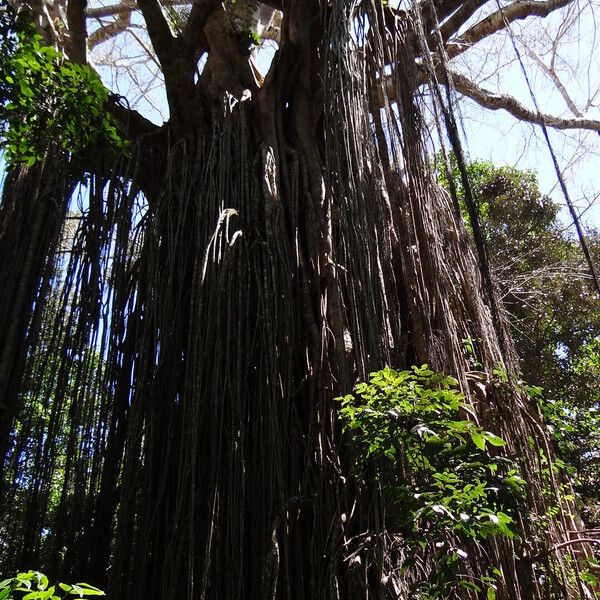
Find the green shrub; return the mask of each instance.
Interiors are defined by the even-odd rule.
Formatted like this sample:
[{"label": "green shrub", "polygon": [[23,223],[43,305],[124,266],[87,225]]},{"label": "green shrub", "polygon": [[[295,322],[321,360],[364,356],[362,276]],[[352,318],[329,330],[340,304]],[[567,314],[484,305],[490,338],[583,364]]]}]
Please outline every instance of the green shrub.
[{"label": "green shrub", "polygon": [[69,584],[59,583],[51,586],[47,576],[37,571],[29,570],[31,571],[18,573],[15,577],[4,580],[0,582],[0,600],[58,600],[70,598],[87,598],[91,596],[105,596],[104,592],[86,583]]},{"label": "green shrub", "polygon": [[[381,487],[391,514],[391,527],[397,527],[409,545],[436,557],[435,588],[449,591],[454,584],[473,589],[481,587],[471,580],[456,578],[456,566],[469,550],[491,536],[517,537],[513,515],[525,484],[512,461],[501,454],[499,449],[506,444],[500,437],[483,429],[467,417],[473,411],[457,388],[458,383],[454,378],[434,372],[425,365],[404,371],[397,371],[388,367],[370,375],[369,381],[356,384],[353,393],[339,399],[342,405],[339,413],[357,458],[355,475],[362,480],[375,479]],[[494,581],[500,572],[492,565],[487,565],[487,575],[478,582],[488,588],[488,597],[495,597]],[[433,587],[431,580],[422,585]]]}]

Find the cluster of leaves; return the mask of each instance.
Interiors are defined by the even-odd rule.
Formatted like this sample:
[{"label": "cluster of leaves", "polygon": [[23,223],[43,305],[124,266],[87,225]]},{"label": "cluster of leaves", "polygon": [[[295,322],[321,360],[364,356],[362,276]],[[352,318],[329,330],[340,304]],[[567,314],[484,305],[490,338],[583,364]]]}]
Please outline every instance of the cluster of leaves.
[{"label": "cluster of leaves", "polygon": [[499,448],[505,444],[501,438],[460,415],[469,415],[471,409],[458,389],[455,378],[433,372],[426,365],[403,371],[386,368],[370,375],[369,381],[356,384],[354,393],[341,398],[340,414],[345,430],[351,433],[351,443],[356,452],[360,476],[378,480],[400,530],[406,540],[417,550],[428,551],[436,559],[435,579],[422,583],[430,598],[449,595],[456,585],[481,591],[479,584],[486,586],[489,599],[495,597],[494,581],[499,574],[489,565],[489,575],[478,582],[456,576],[457,562],[467,557],[469,550],[490,536],[499,535],[511,538],[516,536],[512,514],[522,491],[524,482],[510,460],[500,455]]},{"label": "cluster of leaves", "polygon": [[[568,373],[570,381],[566,382],[569,387],[576,385],[576,389],[567,389],[568,396],[558,395],[550,390],[548,398],[539,400],[546,421],[550,424],[552,432],[570,466],[571,473],[578,489],[583,496],[589,498],[598,495],[598,474],[600,462],[600,389],[597,384],[600,379],[600,338],[595,338],[581,346],[575,354],[568,359]],[[600,515],[596,515],[594,519],[596,523],[600,521]],[[569,400],[574,397],[578,400],[577,404]],[[582,449],[582,440],[585,445]]]},{"label": "cluster of leaves", "polygon": [[[521,360],[523,378],[532,384],[532,391],[541,386],[545,392],[535,394],[553,431],[564,461],[571,466],[576,490],[585,500],[584,517],[591,528],[600,525],[600,421],[600,394],[597,390],[600,358],[600,304],[586,274],[586,266],[577,241],[559,219],[559,206],[541,193],[534,173],[505,166],[498,167],[487,161],[475,161],[467,166],[469,180],[477,203],[495,277],[512,325],[512,332]],[[598,230],[588,229],[586,235],[597,265],[600,258],[600,238]],[[450,156],[452,171],[460,203],[463,198],[462,185],[455,159]],[[450,188],[442,159],[438,158],[437,167],[440,182]]]},{"label": "cluster of leaves", "polygon": [[41,37],[35,33],[33,26],[19,24],[6,0],[0,0],[0,11],[2,15],[0,45],[0,146],[5,152],[6,159],[9,164],[26,164],[30,166],[41,160],[49,150],[64,155],[87,152],[97,159],[109,149],[116,151],[124,147],[124,143],[105,107],[108,96],[108,92],[96,74],[87,67],[69,62],[53,47],[44,45]]},{"label": "cluster of leaves", "polygon": [[[16,14],[13,8],[8,2],[8,0],[0,0],[0,72],[4,73],[6,68],[5,63],[14,53],[17,45],[16,24]],[[4,77],[0,77],[0,97],[4,98],[8,95],[9,84]]]},{"label": "cluster of leaves", "polygon": [[18,573],[15,577],[4,580],[0,582],[0,600],[59,600],[69,598],[87,598],[91,596],[105,596],[104,591],[85,583],[70,584],[60,583],[51,586],[47,576],[37,571],[31,571]]}]

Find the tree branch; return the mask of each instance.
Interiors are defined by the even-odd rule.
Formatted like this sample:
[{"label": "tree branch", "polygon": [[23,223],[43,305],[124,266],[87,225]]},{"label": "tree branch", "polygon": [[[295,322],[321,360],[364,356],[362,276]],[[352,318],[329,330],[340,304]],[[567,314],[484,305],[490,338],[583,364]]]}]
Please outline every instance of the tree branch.
[{"label": "tree branch", "polygon": [[98,19],[121,14],[135,10],[137,10],[137,5],[132,1],[126,0],[121,3],[91,8],[87,8],[86,15],[89,18],[94,18]]},{"label": "tree branch", "polygon": [[216,8],[221,4],[220,0],[194,0],[191,11],[183,32],[183,40],[188,51],[191,55],[195,55],[198,46],[204,39],[204,28],[209,18]]},{"label": "tree branch", "polygon": [[144,135],[157,131],[159,127],[144,117],[134,109],[124,106],[121,102],[121,96],[111,93],[106,104],[106,109],[119,123],[124,132],[125,139],[134,140]]},{"label": "tree branch", "polygon": [[166,75],[166,72],[173,58],[174,42],[175,41],[158,0],[138,0],[138,4],[141,10],[148,29],[148,33],[154,49]]},{"label": "tree branch", "polygon": [[539,560],[549,555],[554,552],[566,547],[578,544],[600,545],[600,540],[592,538],[578,538],[576,539],[571,539],[555,545],[548,549],[530,558],[528,562],[534,562]]},{"label": "tree branch", "polygon": [[69,0],[66,8],[69,37],[68,52],[70,61],[77,63],[82,64],[87,64],[87,47],[86,12],[87,0]]},{"label": "tree branch", "polygon": [[517,0],[517,1],[491,14],[473,26],[463,34],[449,43],[447,49],[448,58],[452,59],[483,39],[506,28],[506,25],[518,20],[522,20],[532,16],[545,17],[551,13],[572,3],[575,0],[546,0],[542,1],[528,0]]},{"label": "tree branch", "polygon": [[101,27],[88,36],[88,44],[91,49],[111,38],[127,30],[131,22],[131,9],[117,14],[115,20],[109,24],[105,25],[101,25]]},{"label": "tree branch", "polygon": [[[435,4],[435,11],[440,22],[442,22],[456,11],[460,9],[465,0],[438,0]],[[423,19],[427,22],[433,21],[432,6],[432,0],[422,0],[419,9],[421,12]]]},{"label": "tree branch", "polygon": [[526,107],[513,97],[508,95],[498,94],[480,87],[461,74],[451,71],[450,74],[454,85],[457,91],[473,100],[482,107],[493,110],[498,110],[502,109],[506,111],[517,119],[539,125],[544,124],[549,127],[562,130],[573,129],[583,129],[600,132],[600,121],[584,118],[565,118],[539,113]]},{"label": "tree branch", "polygon": [[565,86],[560,79],[556,71],[552,67],[548,67],[542,59],[534,52],[527,47],[527,54],[544,72],[550,79],[562,97],[570,111],[577,117],[583,117],[583,113],[577,107],[570,96]]},{"label": "tree branch", "polygon": [[[115,16],[127,12],[131,12],[138,9],[137,4],[131,0],[124,0],[122,2],[105,6],[96,7],[87,9],[86,14],[87,18],[103,18],[111,16]],[[165,0],[161,3],[164,5],[174,6],[187,5],[191,4],[191,0]]]},{"label": "tree branch", "polygon": [[440,26],[440,32],[443,40],[447,41],[452,35],[456,34],[459,30],[475,12],[485,4],[488,0],[468,0]]}]

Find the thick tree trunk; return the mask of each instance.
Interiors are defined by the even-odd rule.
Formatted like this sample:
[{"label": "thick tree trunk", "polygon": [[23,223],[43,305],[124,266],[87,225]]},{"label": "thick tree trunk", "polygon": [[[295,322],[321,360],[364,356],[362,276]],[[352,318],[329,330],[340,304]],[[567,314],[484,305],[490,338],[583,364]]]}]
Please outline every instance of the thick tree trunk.
[{"label": "thick tree trunk", "polygon": [[[59,500],[44,500],[53,509],[47,526],[41,516],[26,515],[28,531],[46,530],[44,557],[63,576],[107,585],[111,600],[198,598],[281,600],[405,598],[422,573],[401,569],[400,532],[391,530],[378,489],[365,490],[351,480],[351,460],[343,446],[335,398],[350,391],[356,380],[387,364],[401,368],[424,363],[455,376],[475,408],[477,421],[510,440],[508,452],[519,456],[523,473],[533,478],[527,507],[536,516],[546,513],[538,451],[547,439],[535,410],[517,390],[495,384],[488,374],[500,366],[511,375],[518,371],[499,318],[494,319],[480,269],[463,224],[447,195],[435,185],[423,144],[419,108],[415,103],[414,38],[400,29],[388,45],[378,33],[382,18],[380,2],[369,7],[369,54],[358,52],[351,33],[357,17],[349,3],[335,3],[326,20],[316,2],[293,2],[283,22],[282,44],[266,82],[251,103],[222,96],[231,73],[219,73],[219,52],[231,56],[231,40],[215,41],[214,55],[190,101],[204,112],[178,110],[163,136],[144,139],[133,153],[129,188],[122,170],[91,204],[78,265],[72,316],[66,356],[76,362],[94,350],[100,363],[97,389],[74,390],[62,445],[76,433],[84,439],[71,452]],[[493,541],[484,549],[505,574],[497,597],[518,600],[548,597],[531,567],[529,542]],[[393,62],[398,112],[384,111],[389,130],[372,132],[372,85]],[[24,320],[41,268],[30,266],[27,299],[19,301]],[[472,372],[462,345],[467,337],[474,341],[481,372]],[[552,520],[547,538],[556,541],[569,526]],[[56,465],[39,471],[45,490],[60,469]],[[169,92],[181,110],[185,85]],[[90,367],[74,367],[72,378],[82,380]],[[93,343],[81,332],[93,325],[98,336]],[[519,526],[526,541],[531,527],[524,516]],[[170,142],[166,149],[152,147],[159,140]],[[469,572],[481,575],[475,558]],[[531,436],[535,449],[522,443]]]}]

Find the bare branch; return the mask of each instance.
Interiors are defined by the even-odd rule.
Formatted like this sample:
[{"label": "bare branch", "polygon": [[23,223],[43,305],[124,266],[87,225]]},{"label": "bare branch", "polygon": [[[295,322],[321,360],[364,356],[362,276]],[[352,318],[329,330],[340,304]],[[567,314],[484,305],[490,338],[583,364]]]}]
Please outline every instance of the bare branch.
[{"label": "bare branch", "polygon": [[[137,4],[131,0],[123,0],[123,2],[109,5],[92,8],[88,8],[86,14],[88,18],[103,18],[111,16],[116,16],[123,13],[138,10]],[[164,0],[161,4],[171,6],[190,5],[192,0]]]},{"label": "bare branch", "polygon": [[98,19],[130,12],[137,9],[137,5],[132,1],[126,0],[121,3],[87,9],[86,14],[88,18],[94,18]]},{"label": "bare branch", "polygon": [[555,69],[546,65],[544,61],[534,52],[527,47],[527,54],[544,72],[550,79],[562,97],[571,112],[577,117],[582,118],[583,114],[578,108],[570,96],[566,88],[558,76]]},{"label": "bare branch", "polygon": [[542,1],[528,0],[518,0],[508,6],[491,14],[471,27],[468,31],[453,40],[448,44],[447,53],[450,59],[462,53],[475,44],[485,38],[506,28],[506,25],[518,20],[522,20],[532,16],[545,17],[551,13],[572,3],[575,0],[546,0]]},{"label": "bare branch", "polygon": [[513,97],[508,95],[498,94],[480,87],[461,74],[451,71],[451,75],[453,83],[457,91],[473,100],[482,107],[492,110],[498,110],[503,109],[516,118],[528,122],[540,125],[544,124],[549,127],[562,130],[571,129],[583,129],[600,132],[600,121],[584,118],[565,118],[539,113],[526,107]]},{"label": "bare branch", "polygon": [[98,29],[88,36],[88,43],[90,49],[127,30],[131,22],[131,10],[130,10],[117,14],[117,15],[115,20],[109,24],[103,25]]},{"label": "bare branch", "polygon": [[[131,0],[123,0],[123,2],[100,7],[88,8],[86,16],[91,19],[95,19],[101,22],[101,27],[92,33],[88,38],[89,47],[92,48],[101,43],[126,31],[131,22],[131,13],[135,11],[139,10],[137,4]],[[168,6],[183,6],[192,4],[190,0],[165,0],[160,4]],[[100,20],[107,17],[116,17],[115,21],[108,24],[103,24]]]}]

